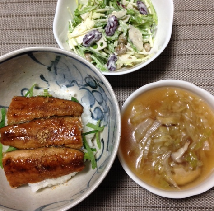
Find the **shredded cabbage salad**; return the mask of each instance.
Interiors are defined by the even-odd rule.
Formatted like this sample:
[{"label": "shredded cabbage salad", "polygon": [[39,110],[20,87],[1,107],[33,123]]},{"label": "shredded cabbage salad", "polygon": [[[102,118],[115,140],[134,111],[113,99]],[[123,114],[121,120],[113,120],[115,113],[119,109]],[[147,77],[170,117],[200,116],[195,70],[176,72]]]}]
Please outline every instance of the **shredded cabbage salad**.
[{"label": "shredded cabbage salad", "polygon": [[68,39],[68,43],[71,50],[89,61],[97,67],[101,71],[118,71],[124,67],[131,67],[147,60],[153,55],[152,50],[154,44],[154,40],[157,27],[158,19],[157,15],[151,0],[110,0],[89,0],[85,2],[84,0],[76,0],[77,7],[73,14],[70,10],[71,18],[69,22]]}]

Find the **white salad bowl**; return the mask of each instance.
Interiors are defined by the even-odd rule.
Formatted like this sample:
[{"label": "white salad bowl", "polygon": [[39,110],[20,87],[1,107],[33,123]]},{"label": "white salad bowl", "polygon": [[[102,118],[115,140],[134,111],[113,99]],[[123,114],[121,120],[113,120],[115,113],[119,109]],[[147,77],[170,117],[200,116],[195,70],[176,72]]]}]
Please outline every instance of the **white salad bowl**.
[{"label": "white salad bowl", "polygon": [[[152,56],[147,60],[137,65],[132,67],[122,68],[116,71],[103,71],[102,73],[105,75],[121,75],[130,73],[140,69],[146,66],[162,53],[167,46],[170,40],[172,32],[173,15],[174,11],[173,0],[151,0],[153,4],[157,14],[158,19],[158,23],[157,30],[154,41],[154,46],[152,50]],[[70,51],[70,49],[67,40],[68,40],[67,36],[68,34],[69,22],[72,18],[70,12],[73,13],[77,6],[76,1],[66,0],[58,0],[56,8],[56,12],[53,24],[53,32],[56,40],[61,49],[65,50]]]},{"label": "white salad bowl", "polygon": [[[120,145],[118,151],[118,156],[121,164],[123,168],[132,180],[134,180],[137,184],[151,192],[157,195],[164,197],[171,198],[175,198],[179,199],[188,197],[200,194],[214,187],[214,172],[212,171],[210,175],[197,185],[193,187],[185,189],[173,191],[171,191],[160,189],[150,185],[143,181],[133,173],[133,172],[129,167],[126,162],[121,151],[121,145],[123,144],[123,140],[121,138]],[[184,89],[191,92],[196,95],[200,98],[204,100],[210,107],[212,109],[214,109],[214,96],[207,91],[191,83],[185,81],[179,80],[162,80],[160,81],[148,84],[145,85],[133,92],[126,100],[122,107],[121,112],[121,114],[122,118],[124,113],[128,107],[133,101],[135,99],[139,96],[147,91],[157,88],[166,87],[175,87]],[[123,128],[123,124],[122,122],[122,126]]]},{"label": "white salad bowl", "polygon": [[34,193],[29,186],[23,186],[16,189],[11,188],[5,176],[4,170],[0,168],[0,181],[1,185],[0,192],[0,209],[5,211],[14,210],[24,211],[35,210],[66,210],[76,205],[84,199],[95,190],[107,174],[111,167],[116,156],[120,138],[120,112],[116,97],[111,86],[103,75],[92,65],[75,54],[55,48],[32,47],[15,51],[0,57],[0,108],[8,108],[13,96],[21,96],[34,84],[38,85],[40,91],[47,88],[51,94],[55,95],[60,98],[71,97],[77,98],[80,102],[88,107],[88,111],[92,119],[96,120],[100,119],[104,129],[100,134],[101,148],[97,153],[96,157],[97,165],[97,169],[92,169],[91,163],[85,162],[85,169],[81,172],[77,174],[66,183],[58,185],[53,188],[46,188]]}]

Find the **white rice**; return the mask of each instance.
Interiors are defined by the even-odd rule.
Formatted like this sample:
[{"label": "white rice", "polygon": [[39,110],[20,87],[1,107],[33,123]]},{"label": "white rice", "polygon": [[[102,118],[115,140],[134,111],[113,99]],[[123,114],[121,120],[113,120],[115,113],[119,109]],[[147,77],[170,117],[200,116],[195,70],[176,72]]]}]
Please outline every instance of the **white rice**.
[{"label": "white rice", "polygon": [[28,183],[28,184],[30,187],[32,192],[36,192],[41,189],[54,186],[65,183],[73,177],[77,172],[73,172],[75,173],[71,173],[67,175],[54,179],[47,179],[37,183]]}]

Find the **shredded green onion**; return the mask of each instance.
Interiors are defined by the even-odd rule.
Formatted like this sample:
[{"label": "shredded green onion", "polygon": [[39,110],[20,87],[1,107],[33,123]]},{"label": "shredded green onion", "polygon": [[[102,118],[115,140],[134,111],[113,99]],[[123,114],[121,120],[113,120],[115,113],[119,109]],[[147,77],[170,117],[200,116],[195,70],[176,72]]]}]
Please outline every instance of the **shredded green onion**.
[{"label": "shredded green onion", "polygon": [[33,97],[33,90],[36,85],[35,83],[28,91],[25,95],[25,97]]},{"label": "shredded green onion", "polygon": [[85,126],[87,126],[95,130],[96,131],[98,131],[95,133],[96,139],[96,141],[99,149],[101,149],[100,133],[101,132],[102,132],[104,128],[104,126],[100,127],[100,119],[95,126],[93,123],[89,123]]},{"label": "shredded green onion", "polygon": [[[34,84],[28,91],[24,96],[27,97],[33,97],[34,95],[34,89],[37,85],[38,84]],[[43,89],[43,94],[38,96],[47,97],[53,97],[51,96],[53,95],[49,94],[48,89]]]},{"label": "shredded green onion", "polygon": [[83,138],[84,146],[87,151],[84,156],[85,160],[90,160],[92,163],[92,167],[93,169],[97,167],[96,161],[94,156],[93,151],[96,151],[96,149],[90,148],[86,139],[86,136],[90,134],[95,134],[95,136],[98,148],[101,149],[100,132],[102,132],[104,128],[104,126],[100,127],[100,122],[101,122],[99,119],[96,125],[92,123],[87,123],[86,127],[87,126],[91,128],[95,130],[93,130],[89,131],[82,134],[83,136]]},{"label": "shredded green onion", "polygon": [[46,97],[51,97],[53,96],[49,94],[47,89],[42,90],[44,91],[43,96]]},{"label": "shredded green onion", "polygon": [[97,143],[99,149],[101,149],[101,142],[99,137],[99,133],[97,131],[96,135],[96,139]]},{"label": "shredded green onion", "polygon": [[14,148],[16,147],[9,146],[9,147],[6,151],[6,152],[10,152],[18,149]]},{"label": "shredded green onion", "polygon": [[101,149],[100,133],[101,132],[102,132],[104,128],[104,126],[100,127],[100,120],[99,120],[96,125],[92,124],[93,123],[89,123],[85,126],[87,126],[95,130],[96,132],[97,130],[96,135],[95,133],[98,148]]},{"label": "shredded green onion", "polygon": [[98,131],[99,130],[94,130],[92,131],[91,131],[83,133],[84,137],[85,136],[89,134],[97,133]]},{"label": "shredded green onion", "polygon": [[[6,110],[5,108],[1,108],[1,113],[2,117],[0,123],[0,128],[4,127],[5,126],[5,122]],[[3,170],[3,165],[2,161],[3,155],[3,146],[0,142],[0,166]]]},{"label": "shredded green onion", "polygon": [[104,128],[104,126],[100,127],[99,124],[100,126],[100,119],[97,124],[98,125],[96,125],[92,123],[87,123],[87,125],[86,126],[91,128],[100,132],[102,132]]},{"label": "shredded green onion", "polygon": [[[84,160],[90,160],[90,158],[88,152],[85,152],[84,155]],[[95,148],[91,148],[92,151],[96,151],[96,149]]]},{"label": "shredded green onion", "polygon": [[93,169],[97,168],[97,164],[92,150],[88,144],[87,140],[86,140],[85,136],[83,136],[83,140],[84,146],[87,151],[88,154],[86,155],[88,159],[89,160],[90,160],[92,165],[92,169]]},{"label": "shredded green onion", "polygon": [[1,108],[1,112],[2,118],[0,122],[0,128],[4,127],[5,126],[5,122],[6,110],[5,108]]},{"label": "shredded green onion", "polygon": [[73,97],[71,97],[71,101],[79,103],[80,102],[76,99],[78,98]]}]

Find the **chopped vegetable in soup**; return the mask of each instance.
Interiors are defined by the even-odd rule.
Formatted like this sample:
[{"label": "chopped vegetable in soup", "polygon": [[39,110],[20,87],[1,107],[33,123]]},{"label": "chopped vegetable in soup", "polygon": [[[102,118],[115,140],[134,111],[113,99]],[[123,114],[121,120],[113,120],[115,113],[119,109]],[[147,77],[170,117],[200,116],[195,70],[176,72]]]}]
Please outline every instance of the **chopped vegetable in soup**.
[{"label": "chopped vegetable in soup", "polygon": [[214,112],[201,98],[190,92],[182,89],[171,87],[163,87],[148,91],[137,98],[130,104],[122,115],[122,134],[120,147],[123,156],[130,169],[143,181],[153,186],[163,189],[182,189],[192,187],[196,185],[208,176],[214,168]]}]

